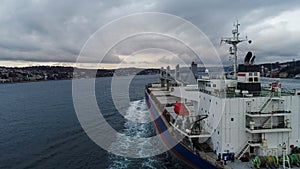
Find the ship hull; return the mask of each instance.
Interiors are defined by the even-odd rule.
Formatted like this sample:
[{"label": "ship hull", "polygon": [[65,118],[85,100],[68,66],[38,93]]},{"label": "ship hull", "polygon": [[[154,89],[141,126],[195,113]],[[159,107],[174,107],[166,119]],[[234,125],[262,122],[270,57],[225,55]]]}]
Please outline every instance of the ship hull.
[{"label": "ship hull", "polygon": [[[145,98],[147,106],[151,115],[151,117],[155,125],[158,134],[160,134],[160,138],[161,140],[167,148],[169,148],[172,154],[185,163],[193,168],[200,169],[217,169],[218,167],[210,163],[204,159],[198,154],[195,153],[191,151],[184,145],[180,141],[177,145],[177,139],[166,129],[168,129],[168,125],[162,118],[161,113],[155,108],[154,104],[150,98],[150,97],[146,91],[145,94]],[[176,146],[171,146],[171,145],[175,145]]]}]

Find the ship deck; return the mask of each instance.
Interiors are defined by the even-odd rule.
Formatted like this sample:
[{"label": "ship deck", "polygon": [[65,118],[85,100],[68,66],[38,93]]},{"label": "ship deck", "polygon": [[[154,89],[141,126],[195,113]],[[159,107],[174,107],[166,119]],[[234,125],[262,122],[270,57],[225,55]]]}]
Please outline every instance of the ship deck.
[{"label": "ship deck", "polygon": [[[162,112],[163,110],[167,110],[174,119],[177,115],[174,111],[173,105],[177,102],[181,101],[181,98],[174,96],[170,95],[170,92],[166,90],[168,89],[165,87],[160,87],[160,85],[155,84],[153,85],[152,83],[152,87],[147,88],[151,91],[150,95],[157,106],[160,110]],[[248,162],[240,162],[239,160],[235,160],[235,162],[232,162],[228,161],[226,166],[221,164],[222,168],[228,169],[243,168],[250,168],[252,163]],[[220,164],[220,162],[216,161],[217,157],[217,155],[212,152],[205,152],[198,150],[196,150],[202,157],[204,159],[211,162],[212,163],[221,165]]]},{"label": "ship deck", "polygon": [[[177,115],[174,111],[173,107],[176,102],[181,102],[182,100],[180,97],[172,96],[166,87],[160,87],[160,84],[152,84],[152,86],[147,89],[151,91],[150,94],[151,97],[157,106],[160,111],[163,112],[164,110],[168,111],[174,119]],[[226,161],[227,165],[221,165],[225,163],[224,162],[217,161],[217,157],[218,158],[216,154],[212,152],[206,152],[198,150],[196,150],[201,156],[204,159],[222,168],[229,169],[250,168],[254,168],[251,163],[251,159],[247,162],[243,162],[239,160],[235,159],[234,162],[230,161]],[[269,92],[267,91],[262,91],[260,97],[265,97],[269,96]],[[232,95],[231,97],[243,97],[241,96],[236,96]],[[282,95],[292,95],[288,93],[284,94]],[[282,164],[281,166],[280,164],[279,168],[283,168]],[[293,166],[293,168],[298,168],[300,169],[299,167]],[[245,97],[247,96],[242,96]]]}]

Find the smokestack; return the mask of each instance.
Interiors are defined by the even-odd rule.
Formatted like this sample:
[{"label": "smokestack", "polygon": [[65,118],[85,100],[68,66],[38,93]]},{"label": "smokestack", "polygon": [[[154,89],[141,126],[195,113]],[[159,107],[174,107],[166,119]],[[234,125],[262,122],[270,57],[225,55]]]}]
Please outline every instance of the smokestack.
[{"label": "smokestack", "polygon": [[198,77],[198,71],[197,64],[193,61],[191,65],[191,70],[196,80]]}]

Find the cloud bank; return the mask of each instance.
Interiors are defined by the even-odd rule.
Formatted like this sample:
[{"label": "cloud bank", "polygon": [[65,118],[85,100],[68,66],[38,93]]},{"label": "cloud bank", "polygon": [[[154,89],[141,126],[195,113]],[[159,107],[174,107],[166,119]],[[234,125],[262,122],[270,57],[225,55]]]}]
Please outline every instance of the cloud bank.
[{"label": "cloud bank", "polygon": [[[22,0],[3,0],[0,9],[0,60],[12,63],[20,60],[34,62],[75,62],[79,52],[91,35],[101,27],[114,20],[127,15],[138,12],[162,12],[178,16],[192,23],[205,33],[217,50],[224,63],[229,64],[227,50],[228,46],[219,46],[220,37],[230,36],[233,22],[238,19],[241,24],[241,35],[246,36],[253,41],[253,45],[240,45],[240,58],[249,50],[253,50],[257,58],[257,62],[285,61],[300,58],[300,23],[298,17],[300,13],[300,4],[295,1],[264,1],[236,1],[231,3],[227,1],[173,1],[169,0],[163,1],[154,0],[150,1],[145,0],[117,1],[91,1],[85,2],[77,0],[56,1]],[[136,64],[141,63],[152,65],[179,63],[175,58],[179,58],[187,62],[194,58],[193,53],[180,44],[165,37],[149,35],[132,38],[118,44],[110,50],[102,62],[108,64]],[[172,32],[185,33],[185,27],[176,27]],[[207,44],[199,44],[199,48],[207,48]],[[169,23],[161,23],[162,27],[167,27]],[[164,48],[172,50],[167,53]],[[122,29],[131,29],[127,27]],[[211,56],[202,56],[208,58]]]}]

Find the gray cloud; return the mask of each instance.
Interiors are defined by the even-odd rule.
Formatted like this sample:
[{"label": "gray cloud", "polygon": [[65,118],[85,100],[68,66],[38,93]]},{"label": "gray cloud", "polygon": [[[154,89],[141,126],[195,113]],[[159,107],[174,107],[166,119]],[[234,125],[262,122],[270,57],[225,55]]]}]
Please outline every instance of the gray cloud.
[{"label": "gray cloud", "polygon": [[[269,23],[270,20],[278,18],[286,19],[285,12],[300,10],[300,4],[296,1],[289,1],[287,2],[278,0],[272,1],[251,1],[241,0],[232,2],[224,1],[200,1],[196,0],[186,1],[175,1],[171,0],[161,1],[156,0],[152,1],[143,0],[141,1],[134,0],[128,1],[97,1],[95,0],[86,2],[77,0],[56,1],[16,0],[5,0],[1,2],[0,11],[0,60],[14,60],[74,62],[83,46],[88,39],[95,31],[109,22],[120,17],[137,12],[143,12],[152,11],[169,13],[183,18],[197,26],[208,36],[212,43],[216,48],[224,62],[228,64],[227,47],[223,46],[219,47],[219,41],[222,36],[230,35],[233,22],[239,18],[241,25],[241,31],[242,35],[246,35],[254,41],[253,45],[249,47],[245,45],[241,45],[241,50],[254,50],[257,56],[257,62],[263,62],[274,61],[274,58],[281,60],[289,60],[293,58],[298,59],[300,54],[300,50],[298,47],[300,43],[299,31],[295,29],[291,30],[289,25],[284,26],[284,22],[280,23]],[[103,62],[108,63],[117,63],[121,61],[120,55],[125,56],[131,56],[134,51],[149,47],[167,49],[176,54],[176,56],[187,62],[194,57],[192,52],[187,49],[181,44],[168,38],[146,36],[143,36],[129,40],[125,43],[121,43],[111,50],[104,59]],[[164,59],[157,59],[161,62],[171,62],[175,60],[168,58]],[[179,33],[184,33],[184,27],[173,29]],[[162,23],[161,27],[166,26],[167,23]],[[203,46],[203,51],[207,46]],[[300,29],[300,25],[296,25]]]}]

